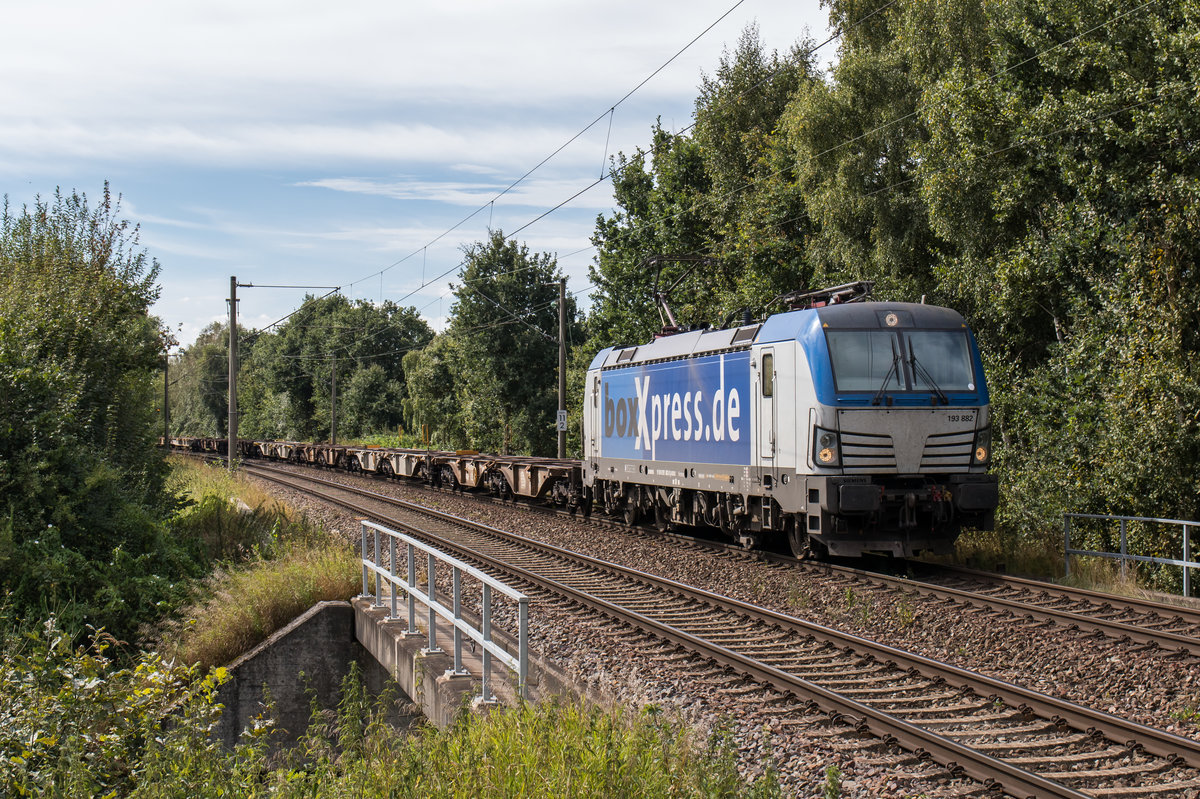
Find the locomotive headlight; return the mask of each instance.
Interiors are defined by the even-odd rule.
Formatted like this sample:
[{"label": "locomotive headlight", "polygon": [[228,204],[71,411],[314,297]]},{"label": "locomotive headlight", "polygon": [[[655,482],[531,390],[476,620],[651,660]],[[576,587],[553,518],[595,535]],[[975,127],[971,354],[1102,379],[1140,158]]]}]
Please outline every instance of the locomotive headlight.
[{"label": "locomotive headlight", "polygon": [[814,427],[814,460],[816,465],[824,467],[835,467],[840,465],[840,449],[838,436],[836,432],[818,427]]},{"label": "locomotive headlight", "polygon": [[989,464],[991,455],[990,428],[985,428],[977,432],[975,436],[972,460],[972,465],[984,465]]}]

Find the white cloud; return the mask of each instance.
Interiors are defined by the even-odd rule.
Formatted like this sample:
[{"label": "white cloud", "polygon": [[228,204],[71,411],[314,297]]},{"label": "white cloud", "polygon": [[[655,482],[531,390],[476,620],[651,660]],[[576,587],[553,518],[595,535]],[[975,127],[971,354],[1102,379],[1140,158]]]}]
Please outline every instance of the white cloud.
[{"label": "white cloud", "polygon": [[[576,179],[529,179],[509,189],[513,182],[471,183],[444,181],[426,181],[418,179],[385,180],[364,178],[331,178],[304,182],[298,185],[323,188],[343,192],[382,196],[398,200],[430,201],[471,208],[480,208],[497,199],[506,206],[541,208],[552,207],[591,186],[591,181]],[[611,187],[606,185],[580,195],[573,208],[607,209],[612,206]]]},{"label": "white cloud", "polygon": [[[599,178],[606,156],[646,145],[656,115],[673,130],[689,123],[701,70],[712,72],[723,47],[731,47],[753,17],[767,46],[784,50],[801,37],[805,24],[824,29],[819,1],[749,0],[616,110],[611,120],[602,113],[729,8],[731,1],[566,3],[556,0],[451,0],[445,3],[403,3],[386,0],[209,0],[202,2],[57,0],[7,4],[0,38],[0,194],[79,187],[93,194],[106,177],[127,197],[123,212],[143,224],[143,243],[163,261],[163,298],[155,310],[193,335],[220,313],[230,272],[261,282],[337,283],[376,272],[418,250],[423,253],[384,275],[384,295],[396,300],[422,278],[457,265],[462,244],[483,239],[489,226],[514,231]],[[612,205],[607,182],[518,234],[531,251],[565,254],[586,248],[596,213]],[[448,229],[556,150],[599,115],[599,122],[488,210],[446,235]],[[294,308],[287,292],[255,294],[250,324],[267,324]],[[442,286],[422,288],[409,302],[431,303],[429,315],[446,316],[452,300],[436,300]],[[574,289],[593,253],[587,251],[565,262]]]}]

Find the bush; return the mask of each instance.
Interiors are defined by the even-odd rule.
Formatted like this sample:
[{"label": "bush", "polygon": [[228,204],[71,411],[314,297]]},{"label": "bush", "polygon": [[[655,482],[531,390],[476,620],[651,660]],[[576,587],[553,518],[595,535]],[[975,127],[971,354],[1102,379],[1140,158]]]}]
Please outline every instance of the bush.
[{"label": "bush", "polygon": [[215,796],[340,797],[612,797],[776,797],[781,792],[771,773],[748,787],[737,774],[733,741],[723,732],[703,741],[649,709],[639,714],[607,713],[577,704],[523,705],[479,717],[464,713],[451,731],[425,727],[411,735],[395,730],[384,721],[391,697],[372,703],[355,670],[346,678],[337,710],[314,709],[313,723],[300,743],[279,765],[268,756],[271,722],[259,717],[231,751],[209,737],[221,711],[215,691],[226,676],[222,668],[202,676],[198,669],[174,665],[158,655],[145,654],[130,668],[116,668],[106,654],[112,638],[97,632],[88,648],[74,648],[52,620],[39,630],[14,631],[13,622],[0,608],[0,693],[6,700],[0,707],[0,794],[16,796],[120,796],[143,797]]}]

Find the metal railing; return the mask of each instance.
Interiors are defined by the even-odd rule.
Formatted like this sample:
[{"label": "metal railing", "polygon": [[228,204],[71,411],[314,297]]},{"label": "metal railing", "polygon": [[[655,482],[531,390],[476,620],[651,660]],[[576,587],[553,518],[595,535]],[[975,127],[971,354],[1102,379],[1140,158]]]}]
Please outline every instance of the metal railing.
[{"label": "metal railing", "polygon": [[[1119,560],[1121,564],[1121,575],[1124,579],[1127,574],[1127,565],[1129,561],[1178,566],[1182,568],[1183,578],[1182,596],[1190,596],[1191,590],[1190,569],[1200,568],[1200,562],[1192,561],[1190,535],[1192,529],[1200,526],[1200,522],[1144,517],[1066,513],[1064,517],[1064,559],[1066,576],[1070,577],[1070,555],[1079,555],[1099,557]],[[1151,523],[1182,526],[1182,560],[1130,554],[1127,545],[1128,522]],[[1070,544],[1072,519],[1086,519],[1106,521],[1119,521],[1120,526],[1119,553],[1072,549]]]},{"label": "metal railing", "polygon": [[[402,591],[407,598],[407,635],[419,635],[416,606],[418,602],[427,608],[427,653],[443,653],[437,643],[436,622],[438,615],[454,626],[454,667],[448,673],[461,677],[470,673],[463,666],[464,635],[482,648],[481,688],[483,702],[496,701],[489,686],[493,657],[518,674],[518,693],[527,699],[528,657],[528,597],[479,570],[405,534],[362,519],[362,559],[363,581],[362,598],[372,597],[376,607],[384,607],[382,585],[388,583],[390,599],[389,621],[399,620],[398,595]],[[518,603],[518,652],[516,658],[492,639],[492,595],[493,589]],[[482,595],[480,628],[475,627],[462,616],[462,581],[464,575],[480,582]],[[436,565],[439,561],[452,569],[452,606],[448,607],[438,600],[436,585]],[[417,582],[417,551],[426,555],[427,592]],[[406,576],[400,576],[397,569],[397,549],[405,552]],[[387,538],[388,558],[386,565],[381,559],[382,541]],[[369,558],[368,538],[373,538],[374,559]],[[375,575],[375,593],[370,592],[369,577]]]}]

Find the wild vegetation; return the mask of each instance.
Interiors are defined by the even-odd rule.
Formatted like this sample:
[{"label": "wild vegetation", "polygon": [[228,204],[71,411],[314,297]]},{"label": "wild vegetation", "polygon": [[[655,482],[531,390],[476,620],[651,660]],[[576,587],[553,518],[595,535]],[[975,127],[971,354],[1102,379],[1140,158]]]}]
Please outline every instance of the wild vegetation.
[{"label": "wild vegetation", "polygon": [[227,675],[219,668],[204,673],[150,653],[123,667],[109,656],[109,638],[100,634],[88,648],[77,647],[52,623],[3,636],[0,658],[0,792],[7,796],[109,796],[154,797],[202,796],[343,797],[356,796],[447,797],[575,796],[590,797],[778,797],[779,789],[770,773],[749,787],[739,778],[729,737],[718,734],[705,742],[654,714],[609,714],[576,705],[520,706],[473,720],[467,715],[450,731],[427,727],[410,734],[396,731],[383,720],[390,697],[372,701],[353,671],[343,683],[339,708],[315,709],[307,735],[283,757],[270,755],[272,727],[268,713],[256,720],[231,751],[207,734],[221,713],[215,691]]},{"label": "wild vegetation", "polygon": [[[650,289],[682,277],[671,306],[684,326],[764,315],[781,292],[863,279],[875,281],[877,298],[935,302],[962,310],[978,335],[989,373],[1002,502],[997,533],[967,538],[964,550],[995,557],[1030,551],[1047,563],[1056,555],[1063,511],[1104,512],[1195,519],[1200,512],[1200,172],[1199,144],[1200,1],[946,0],[828,0],[839,49],[832,68],[803,41],[785,54],[765,52],[751,28],[699,87],[693,126],[675,133],[655,125],[649,148],[613,157],[614,211],[596,219],[592,305],[585,316],[567,300],[572,448],[576,450],[582,371],[597,348],[646,340],[660,326]],[[196,491],[168,482],[169,468],[155,448],[164,350],[174,342],[150,314],[159,270],[106,188],[98,203],[64,192],[0,214],[0,625],[0,760],[6,791],[26,794],[220,792],[308,790],[320,773],[331,796],[357,788],[368,763],[387,765],[398,780],[431,753],[492,752],[481,739],[439,738],[419,755],[375,729],[351,735],[356,761],[312,741],[305,760],[282,772],[262,760],[258,738],[231,753],[211,749],[205,736],[216,679],[136,651],[172,612],[194,619],[178,657],[217,664],[275,623],[269,615],[238,617],[234,611],[287,583],[306,585],[278,613],[345,587],[308,578],[345,572],[324,536],[286,510],[251,502],[247,511],[229,503],[230,485]],[[253,436],[323,440],[332,434],[331,394],[337,369],[339,436],[538,454],[554,448],[558,264],[499,233],[466,247],[448,327],[437,336],[411,307],[312,297],[297,314],[269,331],[240,330],[242,433]],[[189,434],[224,434],[227,329],[207,329],[171,368],[174,431]],[[657,720],[629,720],[596,738],[608,721],[566,713],[544,723],[578,726],[580,738],[638,760],[627,733],[666,754],[652,765],[693,795],[734,792],[727,764],[707,773]],[[1178,554],[1169,529],[1133,525],[1130,544],[1144,554]],[[455,732],[526,744],[543,719],[515,715],[514,727]],[[481,792],[504,790],[501,772],[464,773]],[[413,793],[453,794],[450,776],[416,784]],[[1080,529],[1078,543],[1112,547],[1111,531]],[[630,772],[600,774],[595,793],[619,790]],[[186,723],[163,725],[167,707],[180,708]],[[512,769],[533,767],[511,753]],[[563,749],[563,763],[586,756]],[[287,568],[269,556],[287,552]]]},{"label": "wild vegetation", "polygon": [[[650,146],[611,160],[617,210],[596,219],[592,305],[581,327],[572,307],[570,401],[574,448],[582,372],[594,352],[605,346],[646,341],[661,325],[651,290],[684,277],[670,300],[684,325],[762,316],[781,292],[863,279],[875,281],[877,298],[940,303],[962,311],[977,333],[991,380],[1002,536],[972,543],[999,557],[1054,549],[1065,511],[1197,518],[1200,489],[1200,288],[1194,271],[1200,224],[1194,75],[1200,58],[1197,3],[1022,0],[879,4],[869,0],[833,0],[828,6],[839,49],[832,68],[804,41],[785,54],[764,52],[752,27],[700,84],[693,125],[676,134],[655,125]],[[448,330],[404,356],[404,415],[413,440],[435,446],[548,454],[552,445],[554,368],[553,262],[497,235],[468,247]],[[1178,547],[1169,534],[1149,529],[1135,533],[1140,551],[1167,554]],[[1083,534],[1093,546],[1107,543],[1100,529]]]},{"label": "wild vegetation", "polygon": [[173,521],[176,534],[200,543],[213,573],[192,583],[188,602],[156,626],[151,637],[156,651],[168,660],[210,668],[229,663],[320,601],[348,599],[360,590],[360,573],[356,550],[343,535],[325,530],[280,502],[263,489],[239,475],[230,475],[224,468],[173,457],[170,487],[191,503]]},{"label": "wild vegetation", "polygon": [[170,534],[167,521],[177,504],[165,487],[167,467],[153,445],[162,422],[156,403],[167,336],[146,311],[157,295],[158,264],[138,247],[138,233],[119,217],[119,204],[106,190],[99,204],[91,207],[83,195],[56,193],[52,199],[18,211],[5,204],[0,220],[0,417],[0,590],[23,617],[56,614],[65,629],[102,628],[125,639],[181,598],[180,580],[204,573],[200,554]]}]

